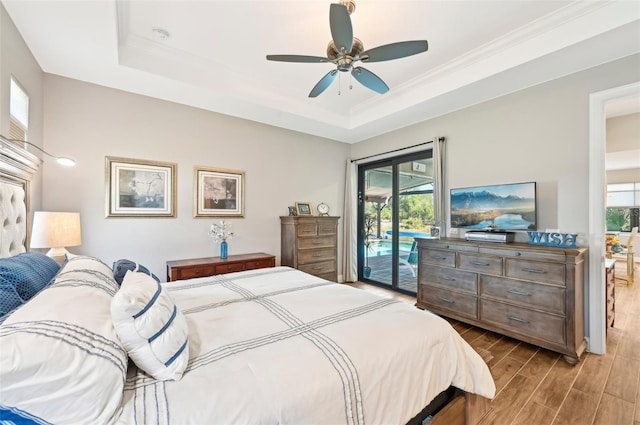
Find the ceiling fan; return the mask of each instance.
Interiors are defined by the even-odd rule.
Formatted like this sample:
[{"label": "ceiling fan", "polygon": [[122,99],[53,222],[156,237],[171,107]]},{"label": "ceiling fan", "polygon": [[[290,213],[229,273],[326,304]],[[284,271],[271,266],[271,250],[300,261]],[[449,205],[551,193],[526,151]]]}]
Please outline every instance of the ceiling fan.
[{"label": "ceiling fan", "polygon": [[429,43],[425,40],[421,40],[398,42],[380,46],[365,51],[363,43],[358,38],[354,37],[350,15],[355,9],[355,1],[341,0],[339,4],[330,4],[330,27],[332,39],[327,48],[327,57],[296,55],[267,55],[266,59],[272,61],[307,63],[333,63],[337,68],[330,71],[313,87],[308,97],[317,97],[329,87],[339,72],[350,72],[353,77],[364,86],[382,95],[390,89],[383,80],[370,71],[360,66],[354,66],[355,62],[360,61],[366,63],[393,60],[413,55],[427,51]]}]

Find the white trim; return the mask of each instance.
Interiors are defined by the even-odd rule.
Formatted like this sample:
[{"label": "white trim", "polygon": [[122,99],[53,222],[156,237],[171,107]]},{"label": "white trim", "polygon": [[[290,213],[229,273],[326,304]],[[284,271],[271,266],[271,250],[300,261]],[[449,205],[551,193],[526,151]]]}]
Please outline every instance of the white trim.
[{"label": "white trim", "polygon": [[589,345],[588,350],[593,353],[600,354],[606,354],[605,304],[606,300],[604,270],[605,248],[604,239],[605,235],[606,177],[605,171],[606,131],[605,104],[610,101],[625,97],[640,95],[640,82],[590,94],[589,105],[589,184],[590,189],[589,198],[589,255],[588,286],[586,290],[589,316],[586,321]]}]

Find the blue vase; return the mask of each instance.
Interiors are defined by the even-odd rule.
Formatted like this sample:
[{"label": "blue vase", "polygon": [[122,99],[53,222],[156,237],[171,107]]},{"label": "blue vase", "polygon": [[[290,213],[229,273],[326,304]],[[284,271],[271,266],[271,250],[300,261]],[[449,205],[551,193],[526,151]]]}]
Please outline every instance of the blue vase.
[{"label": "blue vase", "polygon": [[220,244],[220,258],[223,259],[227,259],[228,257],[228,245],[226,241],[227,240],[222,240],[222,241]]}]

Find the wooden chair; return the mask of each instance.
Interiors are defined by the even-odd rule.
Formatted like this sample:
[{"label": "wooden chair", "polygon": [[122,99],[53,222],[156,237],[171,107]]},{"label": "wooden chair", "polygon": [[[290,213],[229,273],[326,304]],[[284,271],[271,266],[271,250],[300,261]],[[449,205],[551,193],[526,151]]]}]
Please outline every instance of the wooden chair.
[{"label": "wooden chair", "polygon": [[634,240],[638,232],[638,228],[636,225],[632,230],[626,244],[621,246],[624,248],[621,252],[616,253],[612,254],[612,258],[618,258],[626,260],[627,275],[627,279],[616,279],[619,280],[626,281],[628,286],[632,286],[634,282],[634,265],[635,267],[634,258],[634,251],[633,246]]}]

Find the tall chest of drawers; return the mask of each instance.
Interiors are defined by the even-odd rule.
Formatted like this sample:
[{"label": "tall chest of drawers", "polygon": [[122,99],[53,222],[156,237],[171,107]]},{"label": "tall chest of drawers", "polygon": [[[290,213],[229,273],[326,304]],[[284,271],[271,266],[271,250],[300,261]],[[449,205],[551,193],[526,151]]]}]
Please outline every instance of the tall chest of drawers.
[{"label": "tall chest of drawers", "polygon": [[586,248],[569,249],[536,246],[518,243],[497,244],[468,241],[457,239],[421,239],[418,244],[419,252],[417,306],[424,309],[561,353],[568,363],[575,364],[586,348],[584,333],[584,273]]},{"label": "tall chest of drawers", "polygon": [[337,281],[337,230],[339,217],[323,216],[312,217],[296,216],[281,216],[281,265],[292,267],[313,275],[332,281]]}]

